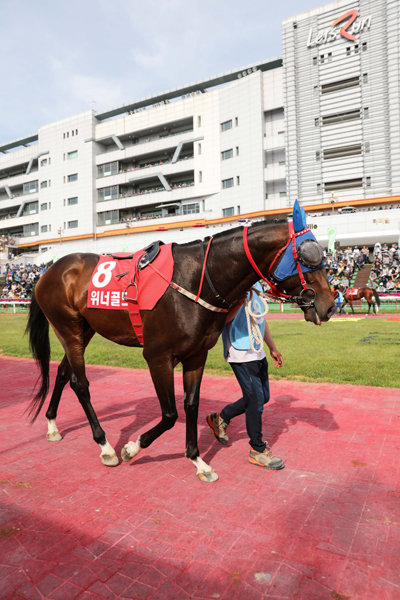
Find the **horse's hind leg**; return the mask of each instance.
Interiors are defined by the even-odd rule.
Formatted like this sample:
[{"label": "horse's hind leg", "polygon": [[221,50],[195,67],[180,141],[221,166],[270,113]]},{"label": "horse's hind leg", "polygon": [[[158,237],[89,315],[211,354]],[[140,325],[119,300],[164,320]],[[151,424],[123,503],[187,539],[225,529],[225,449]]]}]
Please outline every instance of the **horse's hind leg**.
[{"label": "horse's hind leg", "polygon": [[197,356],[183,362],[184,407],[186,415],[186,457],[190,459],[195,466],[197,470],[196,474],[201,481],[212,482],[218,480],[218,476],[213,469],[202,460],[199,454],[198,443],[198,433],[197,428],[200,387],[205,363],[207,356],[207,351],[200,356]]},{"label": "horse's hind leg", "polygon": [[139,453],[142,448],[146,448],[163,433],[173,427],[178,417],[175,400],[174,385],[174,373],[171,358],[169,356],[162,358],[158,357],[156,360],[147,359],[153,383],[160,403],[162,415],[161,420],[152,428],[139,436],[136,442],[129,441],[122,449],[121,457],[124,461],[128,461]]},{"label": "horse's hind leg", "polygon": [[77,317],[76,319],[70,319],[67,325],[63,326],[53,326],[56,334],[63,346],[71,369],[70,385],[77,396],[80,403],[87,417],[91,427],[94,441],[100,445],[101,451],[100,458],[103,464],[107,466],[116,466],[119,462],[116,454],[113,448],[107,441],[105,433],[101,427],[91,403],[89,389],[89,383],[86,377],[84,357],[84,350],[94,333],[93,330],[85,329],[85,323],[82,319]]},{"label": "horse's hind leg", "polygon": [[[56,425],[56,419],[60,400],[64,389],[71,377],[72,371],[66,355],[65,355],[58,367],[56,379],[46,416],[47,422],[48,423],[47,440],[54,442],[62,440],[62,437]],[[94,335],[94,331],[89,329],[84,332],[84,347],[85,349]]]},{"label": "horse's hind leg", "polygon": [[71,376],[71,368],[65,354],[58,368],[56,379],[48,409],[46,413],[46,417],[48,425],[47,440],[55,442],[56,441],[60,441],[62,437],[57,428],[56,421],[57,412],[62,393]]}]

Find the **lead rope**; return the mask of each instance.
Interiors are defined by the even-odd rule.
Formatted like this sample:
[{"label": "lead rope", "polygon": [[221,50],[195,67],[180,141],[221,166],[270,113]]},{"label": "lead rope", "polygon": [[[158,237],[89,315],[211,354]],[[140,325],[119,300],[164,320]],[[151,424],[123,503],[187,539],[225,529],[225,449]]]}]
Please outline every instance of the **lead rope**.
[{"label": "lead rope", "polygon": [[[259,325],[260,319],[264,319],[268,312],[268,304],[265,297],[253,289],[251,291],[250,298],[246,297],[244,304],[250,344],[251,350],[257,354],[263,346],[263,337],[261,333]],[[253,298],[253,294],[257,295],[260,302],[263,306],[264,310],[261,312],[252,311],[251,306]],[[258,349],[254,346],[258,346]]]}]

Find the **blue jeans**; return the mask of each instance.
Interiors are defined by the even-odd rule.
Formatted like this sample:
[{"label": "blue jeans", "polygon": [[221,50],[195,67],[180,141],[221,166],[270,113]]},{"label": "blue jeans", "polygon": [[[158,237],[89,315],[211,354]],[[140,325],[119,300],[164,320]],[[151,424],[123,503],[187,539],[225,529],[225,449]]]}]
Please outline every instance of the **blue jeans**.
[{"label": "blue jeans", "polygon": [[264,358],[259,360],[241,363],[229,363],[234,372],[243,393],[243,397],[233,403],[229,404],[221,411],[220,415],[225,422],[229,424],[230,420],[235,417],[245,413],[246,427],[249,438],[249,443],[252,448],[258,452],[263,452],[267,444],[263,441],[262,428],[262,416],[264,405],[269,401],[270,397],[267,360]]}]

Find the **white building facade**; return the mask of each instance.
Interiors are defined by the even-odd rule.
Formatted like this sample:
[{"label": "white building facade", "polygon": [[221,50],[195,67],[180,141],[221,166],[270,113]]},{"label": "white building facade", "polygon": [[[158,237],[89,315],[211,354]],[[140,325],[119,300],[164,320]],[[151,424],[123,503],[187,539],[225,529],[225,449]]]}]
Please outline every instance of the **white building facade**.
[{"label": "white building facade", "polygon": [[[400,3],[396,0],[340,0],[283,22],[283,56],[258,63],[99,114],[90,111],[41,127],[36,134],[0,146],[0,236],[10,252],[25,252],[38,263],[77,251],[115,252],[141,248],[155,239],[183,242],[211,233],[217,228],[236,226],[239,219],[257,219],[266,214],[290,213],[295,198],[311,213],[318,239],[327,244],[328,232],[334,229],[339,243],[373,243],[375,238],[398,241],[400,216],[400,104],[399,64],[400,60]],[[353,203],[360,211],[340,216],[336,208]],[[380,213],[366,210],[380,207]]]}]

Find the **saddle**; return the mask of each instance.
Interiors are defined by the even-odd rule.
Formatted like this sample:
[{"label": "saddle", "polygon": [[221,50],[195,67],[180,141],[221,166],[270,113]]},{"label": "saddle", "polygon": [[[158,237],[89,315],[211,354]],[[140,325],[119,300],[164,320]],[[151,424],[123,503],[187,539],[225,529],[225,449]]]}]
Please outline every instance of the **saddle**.
[{"label": "saddle", "polygon": [[[142,270],[154,260],[158,255],[160,251],[160,246],[165,244],[159,240],[150,244],[143,249],[143,253],[140,258],[137,264],[138,270]],[[134,254],[118,255],[110,254],[111,257],[116,260],[130,260],[136,255]],[[121,277],[121,275],[118,276]]]}]

